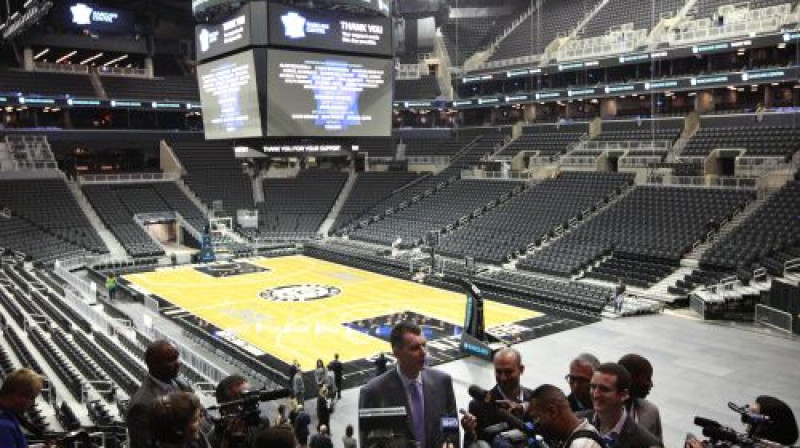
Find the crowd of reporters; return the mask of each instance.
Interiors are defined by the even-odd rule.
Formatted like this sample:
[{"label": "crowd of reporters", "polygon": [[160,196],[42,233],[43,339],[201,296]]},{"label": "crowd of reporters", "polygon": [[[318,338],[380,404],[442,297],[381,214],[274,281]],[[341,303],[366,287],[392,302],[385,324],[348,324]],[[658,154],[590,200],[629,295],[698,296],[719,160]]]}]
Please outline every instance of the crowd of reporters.
[{"label": "crowd of reporters", "polygon": [[[461,410],[462,441],[456,423],[454,437],[442,435],[431,414],[454,417],[456,413],[452,382],[446,374],[425,367],[425,340],[415,323],[400,322],[393,330],[390,340],[397,365],[362,388],[359,409],[393,402],[407,409],[408,440],[405,445],[382,445],[428,448],[462,445],[466,448],[504,447],[613,448],[644,448],[664,446],[660,414],[657,406],[646,399],[653,385],[653,368],[648,360],[637,354],[627,354],[615,362],[601,362],[589,353],[580,354],[569,364],[565,379],[571,392],[567,395],[556,385],[544,384],[532,389],[522,386],[521,378],[525,368],[520,352],[512,348],[501,349],[493,357],[496,384],[487,391],[475,384],[468,389],[472,399],[467,410]],[[130,401],[125,421],[131,448],[293,448],[303,446],[314,448],[333,448],[329,418],[321,418],[314,435],[307,429],[312,420],[304,408],[299,365],[291,380],[290,413],[282,403],[273,419],[262,415],[259,401],[285,397],[276,393],[253,392],[245,377],[233,375],[220,382],[216,389],[217,407],[205,409],[190,387],[178,379],[179,351],[168,341],[156,341],[144,352],[148,374]],[[705,440],[689,437],[686,448],[701,448],[719,444],[771,447],[794,445],[798,437],[797,422],[789,406],[777,398],[762,395],[746,407],[733,407],[748,425],[742,434],[706,419],[697,419],[711,437]],[[23,430],[28,425],[23,415],[43,389],[43,378],[26,368],[8,374],[0,388],[0,448],[24,448],[28,446]],[[326,409],[330,411],[335,398],[341,395],[341,365],[337,357],[327,368],[319,362],[314,376]],[[345,448],[356,448],[357,444],[352,426],[348,426],[342,439]],[[367,446],[381,446],[362,433],[360,438]],[[423,392],[415,401],[415,384]],[[212,410],[220,411],[214,418],[208,412]]]}]

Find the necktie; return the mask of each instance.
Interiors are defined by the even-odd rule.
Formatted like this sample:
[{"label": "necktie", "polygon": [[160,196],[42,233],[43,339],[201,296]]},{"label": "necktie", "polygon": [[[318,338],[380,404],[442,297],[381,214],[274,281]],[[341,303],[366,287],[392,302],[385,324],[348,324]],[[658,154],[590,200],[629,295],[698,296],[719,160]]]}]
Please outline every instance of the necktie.
[{"label": "necktie", "polygon": [[409,402],[411,410],[412,428],[414,432],[414,436],[417,442],[417,446],[423,448],[425,447],[425,429],[424,410],[423,399],[421,389],[421,385],[418,381],[409,382]]}]

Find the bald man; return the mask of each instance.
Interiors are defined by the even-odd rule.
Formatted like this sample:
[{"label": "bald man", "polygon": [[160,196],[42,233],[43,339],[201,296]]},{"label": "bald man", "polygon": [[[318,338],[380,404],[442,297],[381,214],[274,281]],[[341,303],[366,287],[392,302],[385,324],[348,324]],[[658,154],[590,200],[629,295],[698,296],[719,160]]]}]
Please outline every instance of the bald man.
[{"label": "bald man", "polygon": [[462,417],[462,423],[466,433],[465,442],[481,440],[491,444],[493,436],[485,431],[488,427],[505,421],[497,412],[497,407],[505,409],[520,418],[524,418],[527,405],[530,400],[532,391],[522,386],[520,380],[525,368],[522,362],[520,353],[516,349],[510,348],[505,348],[498,351],[493,358],[493,362],[497,384],[489,392],[488,402],[482,402],[473,399],[469,405],[469,415]]},{"label": "bald man", "polygon": [[178,349],[166,340],[158,340],[148,346],[145,353],[145,360],[148,370],[148,375],[144,378],[140,387],[131,399],[126,418],[126,422],[130,444],[128,448],[151,448],[151,435],[149,423],[148,411],[153,403],[161,397],[173,392],[185,391],[192,392],[191,388],[177,379],[180,366]]}]

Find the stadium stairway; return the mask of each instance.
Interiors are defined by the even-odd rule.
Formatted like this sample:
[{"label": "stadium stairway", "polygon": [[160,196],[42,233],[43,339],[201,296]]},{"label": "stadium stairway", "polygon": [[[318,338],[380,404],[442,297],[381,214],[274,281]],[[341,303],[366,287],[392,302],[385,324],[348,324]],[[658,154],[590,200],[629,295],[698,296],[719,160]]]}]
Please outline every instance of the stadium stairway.
[{"label": "stadium stairway", "polygon": [[[684,260],[690,260],[699,261],[704,253],[714,245],[719,239],[735,230],[748,218],[765,204],[772,193],[763,195],[750,203],[739,213],[734,216],[726,223],[705,242],[699,245],[691,252],[684,257]],[[682,264],[685,262],[682,259]],[[693,264],[692,262],[687,264]]]},{"label": "stadium stairway", "polygon": [[67,184],[70,191],[72,193],[84,214],[85,214],[89,221],[108,249],[112,257],[118,259],[123,259],[129,257],[124,248],[117,239],[103,223],[87,199],[78,185],[74,182],[68,180]]},{"label": "stadium stairway", "polygon": [[349,197],[358,176],[359,175],[352,170],[348,170],[348,178],[345,184],[341,190],[331,210],[321,225],[318,233],[324,236],[328,236],[329,232],[336,221],[343,206]]}]

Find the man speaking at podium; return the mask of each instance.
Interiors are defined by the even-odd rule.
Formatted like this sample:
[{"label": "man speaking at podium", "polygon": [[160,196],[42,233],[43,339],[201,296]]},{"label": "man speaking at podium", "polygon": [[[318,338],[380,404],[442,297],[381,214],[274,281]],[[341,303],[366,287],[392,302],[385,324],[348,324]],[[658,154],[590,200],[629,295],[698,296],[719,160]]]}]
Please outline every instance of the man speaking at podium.
[{"label": "man speaking at podium", "polygon": [[[444,446],[460,446],[457,422],[454,435],[448,436],[442,432],[443,419],[458,417],[451,377],[443,372],[425,368],[426,341],[418,325],[405,321],[395,325],[390,334],[390,343],[397,362],[395,368],[373,379],[360,390],[359,409],[403,407],[407,410],[407,426],[418,448],[440,448]],[[362,445],[368,439],[362,432]]]}]

